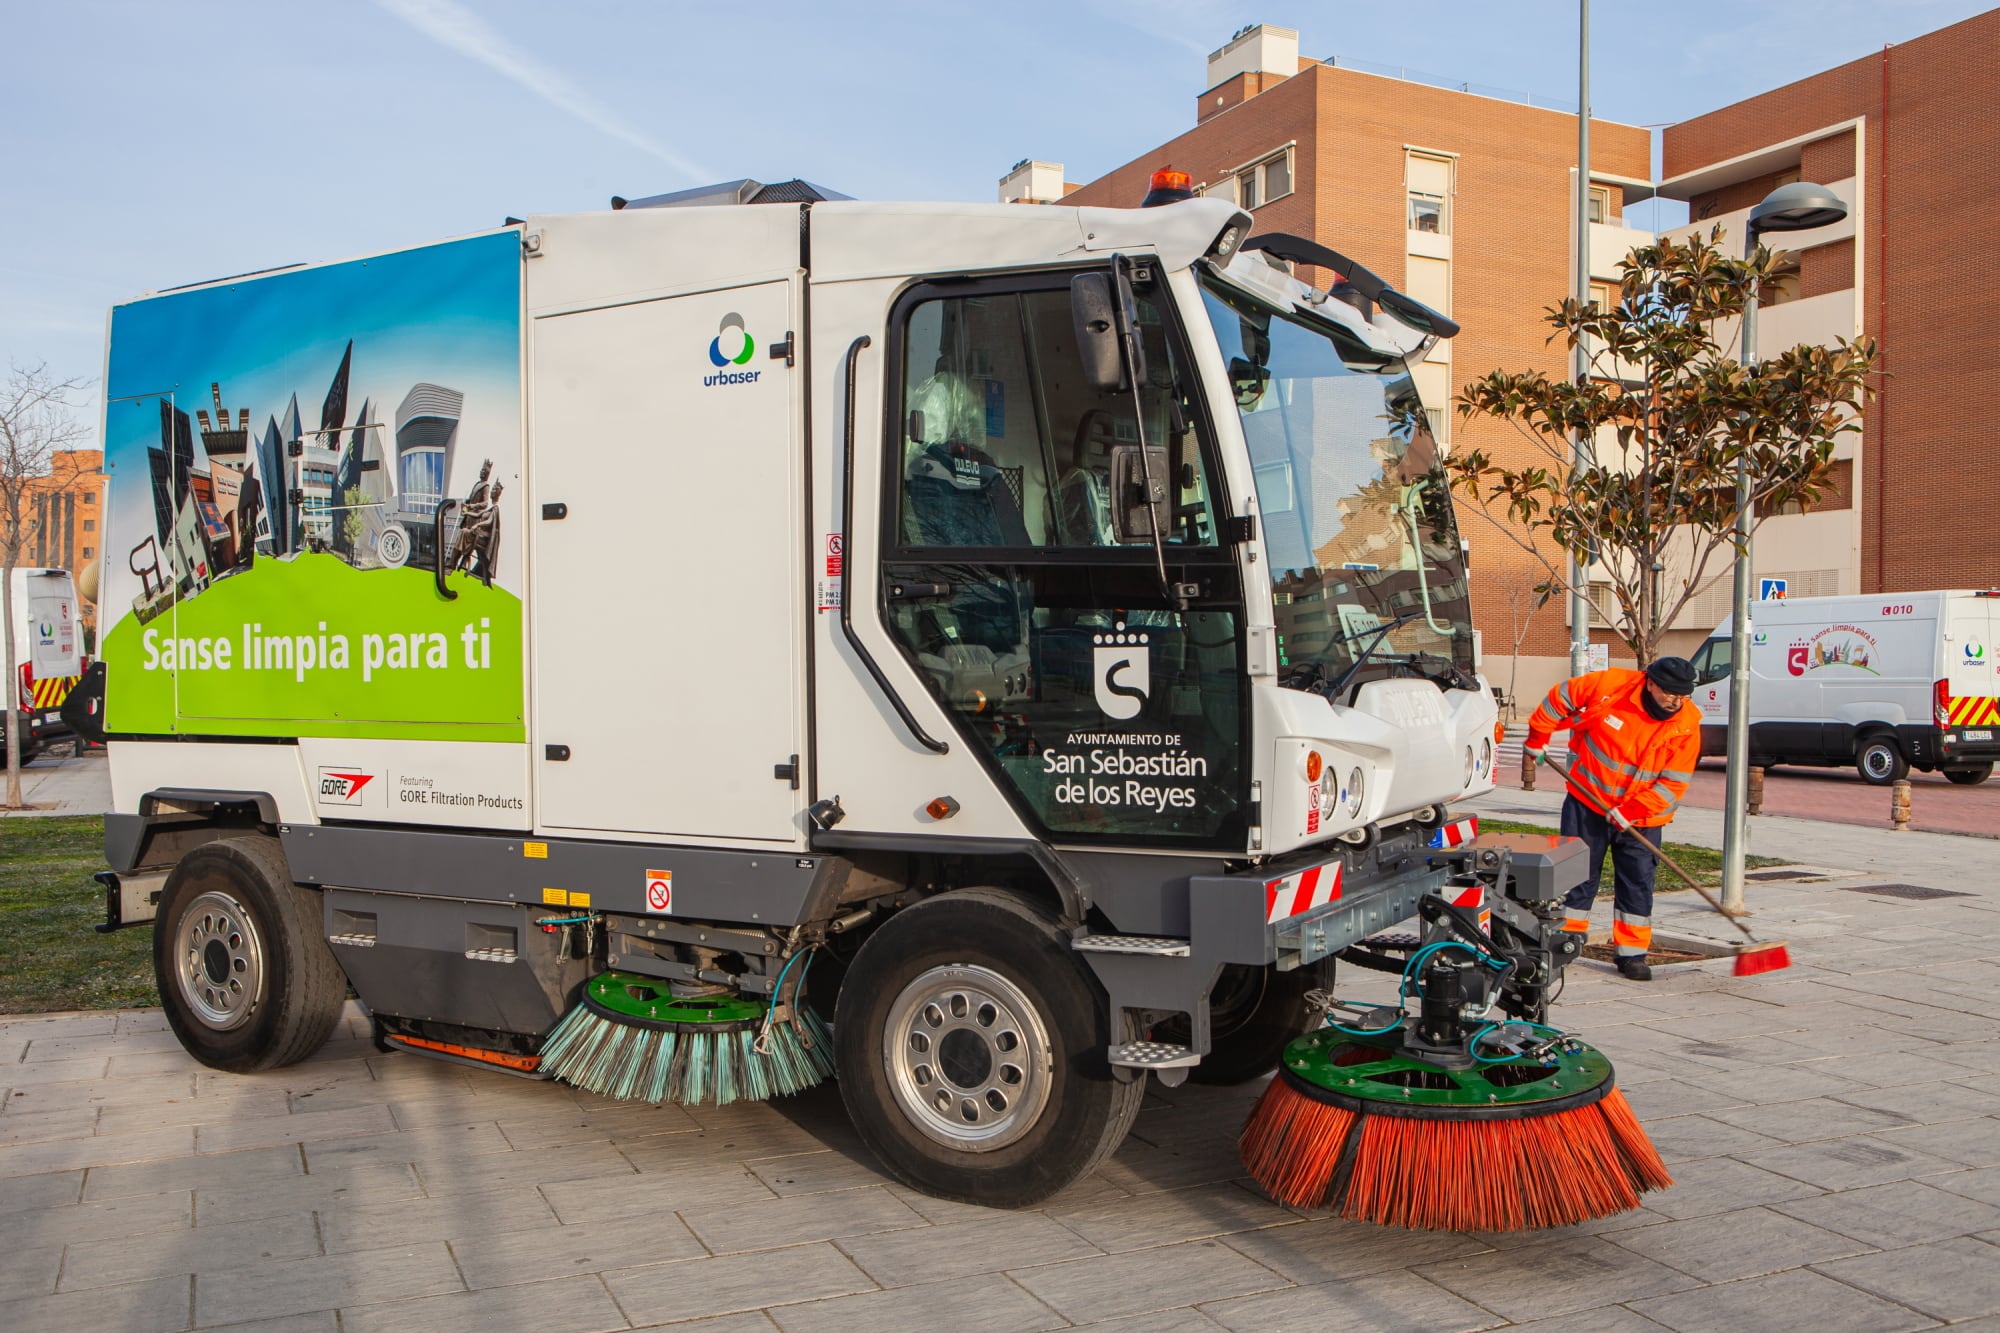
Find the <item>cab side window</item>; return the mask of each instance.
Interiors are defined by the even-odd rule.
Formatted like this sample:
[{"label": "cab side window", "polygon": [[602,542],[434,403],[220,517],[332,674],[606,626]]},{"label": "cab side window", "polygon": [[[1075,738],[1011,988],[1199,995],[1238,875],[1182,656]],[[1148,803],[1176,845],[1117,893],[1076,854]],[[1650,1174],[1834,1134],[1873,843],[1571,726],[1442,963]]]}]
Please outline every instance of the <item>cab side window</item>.
[{"label": "cab side window", "polygon": [[1120,540],[1112,514],[1116,454],[1146,444],[1174,502],[1163,542],[1183,546],[1214,546],[1214,510],[1192,413],[1177,388],[1190,378],[1178,365],[1157,306],[1141,298],[1138,313],[1149,369],[1137,392],[1101,393],[1085,382],[1076,342],[1067,287],[925,300],[911,310],[906,328],[900,431],[903,448],[899,510],[900,538],[904,547],[1053,548],[1151,544],[1144,528]]}]

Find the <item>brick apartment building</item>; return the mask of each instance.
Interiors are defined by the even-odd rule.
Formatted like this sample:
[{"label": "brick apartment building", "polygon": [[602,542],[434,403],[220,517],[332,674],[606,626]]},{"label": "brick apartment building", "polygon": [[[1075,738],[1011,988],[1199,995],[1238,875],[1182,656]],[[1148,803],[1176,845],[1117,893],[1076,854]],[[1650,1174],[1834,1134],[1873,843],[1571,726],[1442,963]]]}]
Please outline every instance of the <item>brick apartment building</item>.
[{"label": "brick apartment building", "polygon": [[[49,474],[30,481],[28,522],[34,535],[21,555],[24,565],[66,568],[81,579],[84,569],[100,557],[102,547],[104,475],[101,450],[66,450],[53,453]],[[86,600],[81,609],[86,628],[94,622],[94,608]]]},{"label": "brick apartment building", "polygon": [[[1758,575],[1790,577],[1789,595],[2000,586],[2000,547],[1989,527],[2000,506],[2000,438],[1987,413],[2000,392],[2000,210],[1988,196],[2000,180],[2000,119],[1992,84],[2000,65],[2000,10],[1993,11],[1666,129],[1661,194],[1688,201],[1691,226],[1723,225],[1739,246],[1748,209],[1779,184],[1801,179],[1829,186],[1850,206],[1850,218],[1834,227],[1770,238],[1796,255],[1795,266],[1760,313],[1759,346],[1766,349],[1865,333],[1880,340],[1884,370],[1860,440],[1841,447],[1842,474],[1832,496],[1813,513],[1775,517],[1760,530],[1755,558]],[[1727,602],[1726,579],[1709,601]]]},{"label": "brick apartment building", "polygon": [[[1144,197],[1152,171],[1169,166],[1189,172],[1201,192],[1225,196],[1253,211],[1258,231],[1306,235],[1367,266],[1401,289],[1459,320],[1464,331],[1437,349],[1415,375],[1440,439],[1453,448],[1480,446],[1501,459],[1526,461],[1534,451],[1505,423],[1457,420],[1447,407],[1459,386],[1496,368],[1566,374],[1566,352],[1549,344],[1541,312],[1573,291],[1573,230],[1577,121],[1576,114],[1367,73],[1299,56],[1296,32],[1261,25],[1244,31],[1208,58],[1207,86],[1197,99],[1195,126],[1087,185],[1065,185],[1060,164],[1026,160],[999,183],[1002,201],[1133,207]],[[1473,591],[1491,679],[1528,699],[1567,674],[1568,627],[1561,599],[1528,616],[1537,567],[1470,505],[1461,503],[1462,528],[1471,545]],[[1592,119],[1591,250],[1592,278],[1615,279],[1617,261],[1652,234],[1623,227],[1625,206],[1651,196],[1650,133],[1644,128]],[[1507,660],[1524,624],[1517,677]]]}]

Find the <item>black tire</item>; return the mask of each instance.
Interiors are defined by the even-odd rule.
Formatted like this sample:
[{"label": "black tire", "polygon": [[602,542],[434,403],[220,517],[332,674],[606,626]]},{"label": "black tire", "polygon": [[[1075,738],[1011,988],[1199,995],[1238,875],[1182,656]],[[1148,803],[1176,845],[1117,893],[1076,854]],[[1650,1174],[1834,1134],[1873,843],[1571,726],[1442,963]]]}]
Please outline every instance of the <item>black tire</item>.
[{"label": "black tire", "polygon": [[[1317,968],[1305,967],[1282,973],[1271,967],[1226,966],[1211,993],[1210,1014],[1211,1051],[1190,1072],[1190,1081],[1210,1086],[1234,1086],[1268,1074],[1275,1068],[1286,1045],[1318,1024],[1319,1015],[1304,1002],[1306,993],[1322,983]],[[1155,1027],[1156,1040],[1185,1045],[1188,1039],[1186,1019],[1177,1016]]]},{"label": "black tire", "polygon": [[279,843],[267,836],[213,840],[183,855],[166,881],[159,904],[153,946],[156,981],[168,1022],[186,1050],[205,1065],[230,1072],[249,1073],[295,1064],[323,1046],[338,1021],[346,994],[346,979],[323,937],[319,893],[293,884]]},{"label": "black tire", "polygon": [[898,912],[868,938],[845,977],[836,1008],[835,1057],[842,1097],[857,1132],[895,1178],[936,1197],[993,1207],[1022,1208],[1040,1203],[1096,1168],[1124,1139],[1144,1095],[1144,1079],[1117,1080],[1105,1056],[1113,1039],[1106,995],[1052,914],[1002,889],[976,888],[949,892]]},{"label": "black tire", "polygon": [[1871,785],[1888,786],[1907,777],[1909,765],[1896,741],[1886,734],[1876,734],[1862,739],[1856,754],[1856,767],[1862,779]]},{"label": "black tire", "polygon": [[1977,785],[1986,781],[1992,774],[1994,766],[1991,762],[1980,765],[1945,769],[1943,772],[1948,781],[1958,785]]}]

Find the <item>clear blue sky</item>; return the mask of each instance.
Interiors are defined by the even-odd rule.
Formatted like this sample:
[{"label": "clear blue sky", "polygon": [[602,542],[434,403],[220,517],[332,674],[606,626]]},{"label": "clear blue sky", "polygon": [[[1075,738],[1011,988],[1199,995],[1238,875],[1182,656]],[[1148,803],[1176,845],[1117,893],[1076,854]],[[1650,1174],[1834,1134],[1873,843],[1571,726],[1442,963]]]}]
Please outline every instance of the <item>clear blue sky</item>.
[{"label": "clear blue sky", "polygon": [[[1573,99],[1576,74],[1575,0],[1442,0],[1400,5],[1220,0],[818,0],[538,0],[0,0],[9,78],[0,82],[6,246],[0,250],[0,357],[94,380],[102,374],[105,309],[142,291],[290,262],[340,258],[487,228],[509,214],[605,208],[609,195],[642,196],[722,179],[806,177],[861,198],[992,200],[997,178],[1022,156],[1065,162],[1070,180],[1089,180],[1188,126],[1204,79],[1204,56],[1247,22],[1297,27],[1305,55],[1412,67],[1442,77]],[[1598,0],[1592,9],[1596,114],[1641,125],[1687,118],[1974,15],[1988,6],[1968,0],[1683,0],[1670,4]]]}]

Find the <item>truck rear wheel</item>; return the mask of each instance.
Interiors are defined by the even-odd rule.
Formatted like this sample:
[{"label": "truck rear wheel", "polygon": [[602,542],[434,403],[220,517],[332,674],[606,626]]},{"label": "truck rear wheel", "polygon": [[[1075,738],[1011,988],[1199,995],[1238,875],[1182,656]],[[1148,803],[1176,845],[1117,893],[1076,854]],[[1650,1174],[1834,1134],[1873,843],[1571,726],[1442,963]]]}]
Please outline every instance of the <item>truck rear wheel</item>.
[{"label": "truck rear wheel", "polygon": [[1144,1079],[1120,1082],[1105,1059],[1112,1037],[1106,997],[1054,918],[1034,904],[998,889],[967,889],[929,899],[891,917],[864,944],[844,979],[836,1011],[835,1053],[841,1093],[856,1131],[897,1179],[940,1198],[1014,1209],[1037,1204],[1094,1169],[1124,1139],[1144,1093]]},{"label": "truck rear wheel", "polygon": [[1877,786],[1891,785],[1907,776],[1910,767],[1895,740],[1887,735],[1878,734],[1866,738],[1861,742],[1856,758],[1856,768],[1864,781]]},{"label": "truck rear wheel", "polygon": [[1994,766],[1991,762],[1975,766],[1944,769],[1944,775],[1948,781],[1958,785],[1977,785],[1986,781],[1992,774]]},{"label": "truck rear wheel", "polygon": [[184,1048],[207,1066],[231,1072],[255,1072],[297,1063],[324,1044],[339,1019],[346,992],[345,979],[321,931],[318,894],[293,884],[280,846],[271,838],[259,836],[223,839],[201,845],[182,857],[163,888],[153,939],[156,982],[168,1021]]}]

